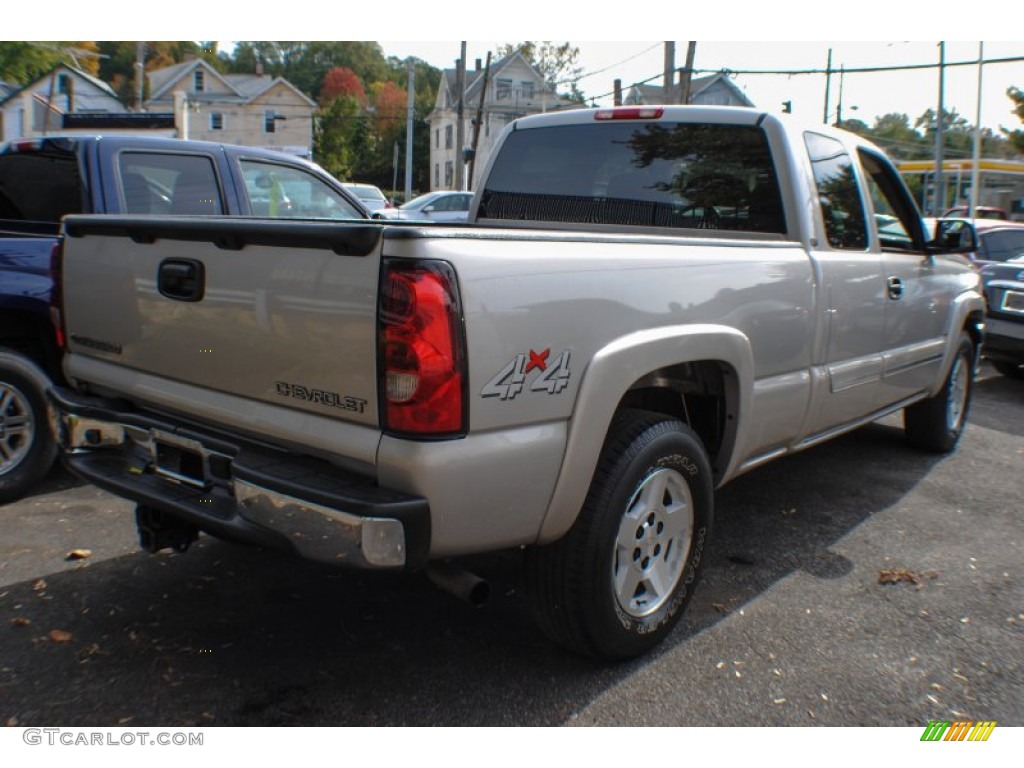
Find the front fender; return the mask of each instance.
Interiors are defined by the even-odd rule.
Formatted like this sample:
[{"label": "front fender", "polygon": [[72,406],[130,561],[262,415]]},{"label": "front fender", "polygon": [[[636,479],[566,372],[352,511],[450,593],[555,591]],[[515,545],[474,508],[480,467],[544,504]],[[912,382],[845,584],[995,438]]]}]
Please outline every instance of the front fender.
[{"label": "front fender", "polygon": [[623,336],[597,351],[584,372],[569,424],[569,432],[561,468],[538,538],[538,544],[550,543],[565,534],[573,524],[585,500],[607,433],[620,402],[633,385],[647,374],[686,362],[713,361],[724,364],[735,377],[735,396],[722,455],[729,457],[727,476],[735,460],[736,428],[740,415],[749,412],[754,374],[753,355],[749,339],[740,331],[726,326],[699,324],[645,330]]}]

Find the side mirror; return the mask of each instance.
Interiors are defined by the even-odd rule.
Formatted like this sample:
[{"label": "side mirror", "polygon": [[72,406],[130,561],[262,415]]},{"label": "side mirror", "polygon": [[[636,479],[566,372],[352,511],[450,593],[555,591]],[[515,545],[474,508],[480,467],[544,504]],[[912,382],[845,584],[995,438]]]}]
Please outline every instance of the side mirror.
[{"label": "side mirror", "polygon": [[436,209],[434,208],[436,207],[431,205],[426,207],[422,209],[422,213],[427,214],[433,213]]},{"label": "side mirror", "polygon": [[975,230],[968,222],[960,220],[941,220],[937,222],[933,240],[929,245],[931,250],[942,253],[968,253],[976,251],[978,245]]}]

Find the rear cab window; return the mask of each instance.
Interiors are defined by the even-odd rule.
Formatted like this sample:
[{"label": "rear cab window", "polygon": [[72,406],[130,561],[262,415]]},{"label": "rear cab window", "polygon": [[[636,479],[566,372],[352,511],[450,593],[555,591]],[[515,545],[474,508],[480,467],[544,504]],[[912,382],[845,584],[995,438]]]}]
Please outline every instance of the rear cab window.
[{"label": "rear cab window", "polygon": [[826,238],[829,246],[834,249],[863,251],[867,249],[867,232],[865,212],[852,159],[843,144],[836,139],[811,132],[803,134],[817,189]]},{"label": "rear cab window", "polygon": [[507,136],[488,175],[477,214],[478,223],[489,220],[599,224],[639,227],[700,229],[758,233],[786,234],[786,226],[778,179],[767,137],[760,126],[690,123],[627,121],[542,127],[515,131]]}]

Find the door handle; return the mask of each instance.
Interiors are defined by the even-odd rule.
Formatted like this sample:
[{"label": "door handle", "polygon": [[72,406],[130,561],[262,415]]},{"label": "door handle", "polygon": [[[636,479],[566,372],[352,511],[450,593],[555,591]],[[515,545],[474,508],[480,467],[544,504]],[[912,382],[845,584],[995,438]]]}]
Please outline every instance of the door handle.
[{"label": "door handle", "polygon": [[903,281],[900,277],[892,276],[887,279],[887,290],[889,298],[893,300],[898,300],[902,299],[904,292],[904,285]]},{"label": "door handle", "polygon": [[203,298],[205,290],[205,269],[202,262],[192,259],[167,259],[160,263],[158,271],[158,290],[161,295],[174,300],[190,302],[197,302]]}]

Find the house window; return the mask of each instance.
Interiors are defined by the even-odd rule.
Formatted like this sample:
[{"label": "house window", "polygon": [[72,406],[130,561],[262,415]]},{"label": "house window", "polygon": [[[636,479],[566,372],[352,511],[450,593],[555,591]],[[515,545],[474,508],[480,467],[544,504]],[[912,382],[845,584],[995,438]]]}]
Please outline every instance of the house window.
[{"label": "house window", "polygon": [[218,131],[223,129],[223,113],[215,112],[210,114],[210,130]]},{"label": "house window", "polygon": [[449,125],[445,127],[445,148],[450,150],[453,146],[453,125]]},{"label": "house window", "polygon": [[445,177],[444,184],[446,188],[451,188],[453,181],[454,174],[453,173],[453,165],[452,161],[446,161],[445,166]]},{"label": "house window", "polygon": [[60,74],[57,78],[57,93],[67,95],[70,91],[70,83],[68,75],[64,74]]},{"label": "house window", "polygon": [[435,129],[435,148],[440,148],[440,133],[439,129]]},{"label": "house window", "polygon": [[201,69],[197,69],[194,73],[194,92],[201,92],[205,91],[205,72]]},{"label": "house window", "polygon": [[504,79],[500,78],[496,80],[496,99],[499,100],[509,99],[512,97],[513,85],[513,81],[510,79]]},{"label": "house window", "polygon": [[435,163],[434,170],[434,187],[436,188],[440,186],[440,165]]},{"label": "house window", "polygon": [[520,95],[525,99],[534,99],[534,82],[528,82],[524,81],[520,83],[521,88]]},{"label": "house window", "polygon": [[264,113],[264,133],[276,133],[276,126],[277,116],[275,110],[266,110]]}]

